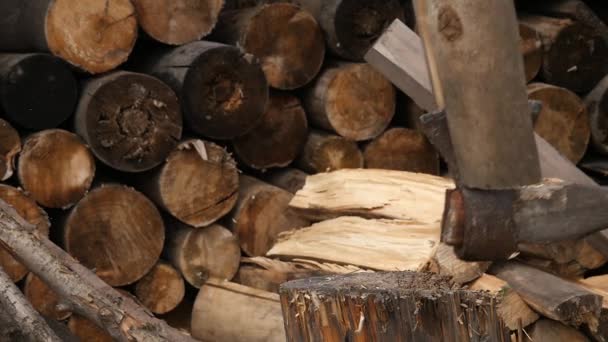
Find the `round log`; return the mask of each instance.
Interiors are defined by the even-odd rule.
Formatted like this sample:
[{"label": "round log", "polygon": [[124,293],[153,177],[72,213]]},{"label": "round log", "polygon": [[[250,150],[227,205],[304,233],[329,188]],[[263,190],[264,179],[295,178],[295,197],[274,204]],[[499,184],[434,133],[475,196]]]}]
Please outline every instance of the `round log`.
[{"label": "round log", "polygon": [[196,288],[200,288],[210,277],[229,280],[233,278],[239,267],[241,254],[237,237],[225,228],[217,224],[204,228],[196,229],[183,224],[175,220],[168,220],[168,240],[166,248],[166,257],[181,273],[189,284]]},{"label": "round log", "polygon": [[158,41],[167,44],[176,45],[180,45],[199,40],[206,35],[212,30],[216,23],[224,2],[224,0],[135,0],[133,2],[137,14],[137,18],[140,26],[149,36]]},{"label": "round log", "polygon": [[114,342],[115,340],[101,328],[97,327],[94,323],[87,319],[77,315],[72,315],[68,323],[68,327],[71,332],[82,341],[91,342]]},{"label": "round log", "polygon": [[84,196],[91,186],[95,173],[96,168],[93,156],[85,144],[73,133],[58,129],[52,129],[36,133],[26,138],[23,144],[23,148],[18,161],[18,170],[17,174],[21,185],[35,201],[46,207],[53,208],[67,208],[72,206]]},{"label": "round log", "polygon": [[150,76],[128,72],[118,71],[91,80],[84,86],[75,117],[75,130],[87,143],[97,158],[110,167],[125,172],[139,172],[148,170],[162,163],[169,153],[174,148],[181,137],[182,123],[179,102],[175,94],[167,85]]},{"label": "round log", "polygon": [[323,33],[313,16],[296,5],[287,3],[273,3],[227,12],[221,16],[213,35],[213,39],[232,45],[240,46],[247,52],[259,58],[267,80],[272,87],[285,90],[295,89],[303,86],[312,80],[318,73],[324,60],[325,48]]},{"label": "round log", "polygon": [[1,105],[3,116],[13,123],[26,129],[35,130],[54,128],[66,120],[72,114],[78,99],[78,87],[77,82],[70,68],[60,59],[51,55],[39,53],[37,54],[0,54],[0,87]]},{"label": "round log", "polygon": [[29,273],[25,280],[24,287],[24,293],[27,299],[38,312],[44,316],[56,320],[64,320],[70,317],[71,313],[67,307],[61,303],[61,298],[40,279],[32,273]]},{"label": "round log", "polygon": [[165,239],[164,225],[160,214],[152,202],[140,193],[130,188],[114,184],[104,184],[90,191],[68,214],[63,225],[62,237],[65,250],[87,267],[94,270],[99,277],[111,286],[124,286],[135,282],[149,272],[159,259]]},{"label": "round log", "polygon": [[185,121],[190,129],[203,136],[216,139],[231,139],[244,134],[253,128],[263,115],[268,99],[268,85],[258,60],[252,54],[245,54],[237,47],[204,41],[198,41],[147,58],[144,62],[144,71],[159,78],[168,84],[180,96]]},{"label": "round log", "polygon": [[185,292],[185,286],[184,281],[180,273],[168,263],[161,261],[146,275],[135,285],[135,295],[142,304],[155,314],[164,314],[176,308],[184,298]]},{"label": "round log", "polygon": [[387,131],[372,141],[365,147],[363,152],[366,168],[396,170],[439,175],[439,155],[423,134],[415,130],[404,128],[392,128]]},{"label": "round log", "polygon": [[359,141],[372,139],[382,133],[389,125],[395,113],[396,101],[396,91],[390,82],[368,64],[346,63],[324,69],[306,95],[304,104],[312,124],[329,131],[332,131],[348,139]]},{"label": "round log", "polygon": [[584,99],[585,104],[589,115],[590,128],[591,132],[591,143],[595,149],[595,150],[604,155],[608,155],[608,77],[606,75]]},{"label": "round log", "polygon": [[311,174],[331,171],[348,168],[363,168],[364,164],[363,155],[356,143],[341,137],[323,132],[312,130],[309,134],[306,144],[297,162],[298,167]]},{"label": "round log", "polygon": [[301,151],[306,141],[308,133],[308,125],[306,115],[297,97],[284,93],[273,93],[261,121],[248,133],[234,140],[233,145],[236,154],[245,165],[257,170],[265,170],[270,168],[285,167],[293,162]]},{"label": "round log", "polygon": [[583,101],[575,94],[567,89],[541,83],[533,83],[528,86],[528,94],[530,99],[541,101],[543,105],[541,111],[535,121],[534,128],[537,133],[554,147],[564,156],[576,164],[581,160],[585,153],[590,139],[591,131],[590,133],[589,117]]},{"label": "round log", "polygon": [[7,122],[0,118],[0,180],[4,181],[8,179],[13,175],[15,167],[15,160],[21,149],[21,139],[18,132]]},{"label": "round log", "polygon": [[542,66],[543,58],[543,48],[541,36],[538,32],[531,27],[525,24],[519,24],[520,42],[520,50],[523,56],[526,77],[526,81],[529,82],[537,76]]},{"label": "round log", "polygon": [[308,177],[308,174],[298,169],[290,168],[282,168],[269,173],[265,179],[268,183],[294,194],[299,190],[303,188],[306,182],[306,178]]}]

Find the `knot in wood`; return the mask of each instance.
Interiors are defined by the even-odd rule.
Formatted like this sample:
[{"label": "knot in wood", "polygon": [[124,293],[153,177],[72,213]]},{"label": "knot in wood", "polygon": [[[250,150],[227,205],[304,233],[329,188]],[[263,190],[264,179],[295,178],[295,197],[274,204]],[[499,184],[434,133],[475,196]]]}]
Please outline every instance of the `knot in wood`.
[{"label": "knot in wood", "polygon": [[462,23],[458,15],[454,9],[449,5],[445,5],[439,10],[438,17],[438,29],[442,36],[450,42],[455,41],[461,37],[463,32],[463,28]]}]

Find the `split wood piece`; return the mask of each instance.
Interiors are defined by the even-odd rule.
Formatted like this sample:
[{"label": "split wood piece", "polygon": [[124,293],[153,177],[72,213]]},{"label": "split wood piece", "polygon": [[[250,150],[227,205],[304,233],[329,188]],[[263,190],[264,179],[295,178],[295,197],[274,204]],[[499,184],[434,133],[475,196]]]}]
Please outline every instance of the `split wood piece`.
[{"label": "split wood piece", "polygon": [[233,140],[234,150],[239,159],[247,166],[257,170],[265,170],[271,168],[285,167],[292,163],[300,153],[303,148],[308,136],[308,124],[306,114],[298,98],[290,94],[274,92],[271,96],[265,112],[260,122],[247,134]]},{"label": "split wood piece", "polygon": [[605,275],[601,276],[597,276],[588,278],[580,281],[579,283],[586,288],[595,293],[603,297],[601,314],[599,321],[599,326],[596,332],[591,331],[588,329],[586,329],[589,334],[598,342],[604,342],[608,341],[608,276]]},{"label": "split wood piece", "polygon": [[528,304],[504,281],[494,276],[484,273],[481,277],[469,285],[469,289],[477,291],[486,291],[490,293],[494,296],[498,297],[497,308],[497,312],[500,317],[508,328],[513,331],[520,328],[525,328],[537,321],[540,317],[537,313],[532,310]]},{"label": "split wood piece", "polygon": [[527,342],[588,342],[590,341],[582,332],[558,322],[547,319],[541,319],[525,331],[522,341]]},{"label": "split wood piece", "polygon": [[185,286],[184,281],[180,272],[164,261],[161,261],[153,267],[151,271],[138,281],[135,287],[135,295],[142,304],[155,314],[164,314],[176,308],[184,298],[185,292]]},{"label": "split wood piece", "polygon": [[591,143],[595,149],[595,150],[604,155],[608,155],[608,77],[606,75],[584,99],[584,103],[587,109],[589,117],[589,122],[591,134]]},{"label": "split wood piece", "polygon": [[240,341],[255,342],[282,342],[286,341],[280,302],[278,295],[229,282],[210,279],[201,289],[197,297],[192,314],[192,337],[207,341],[229,341],[236,342]]},{"label": "split wood piece", "polygon": [[190,129],[203,136],[216,139],[230,139],[243,135],[252,129],[263,115],[268,99],[268,85],[259,62],[253,55],[244,53],[239,48],[212,42],[199,41],[152,55],[142,61],[144,71],[166,82],[180,97],[184,119]]},{"label": "split wood piece", "polygon": [[397,0],[376,0],[363,2],[355,0],[297,0],[293,1],[300,4],[308,11],[314,15],[323,30],[328,47],[335,54],[348,60],[361,61],[374,42],[395,19],[405,20],[405,15],[412,19],[414,13],[405,13],[402,4]]},{"label": "split wood piece", "polygon": [[21,185],[28,194],[37,202],[43,206],[51,208],[69,208],[85,196],[91,185],[96,171],[95,160],[89,149],[78,136],[68,131],[57,129],[51,129],[32,134],[25,139],[18,161],[18,177]]},{"label": "split wood piece", "polygon": [[584,277],[587,270],[576,262],[561,263],[561,264],[554,261],[526,255],[519,255],[518,261],[546,272],[556,275],[561,278],[575,281]]},{"label": "split wood piece", "polygon": [[343,216],[352,215],[373,218],[382,218],[408,220],[414,223],[440,223],[443,213],[446,190],[455,187],[451,180],[435,176],[401,171],[381,170],[340,170],[334,172],[315,175],[308,177],[304,188],[297,192],[290,204],[299,214],[316,221]]},{"label": "split wood piece", "polygon": [[166,220],[168,231],[168,239],[165,254],[167,258],[181,273],[189,284],[196,288],[200,288],[210,277],[228,280],[233,278],[238,270],[241,254],[237,237],[225,228],[217,224],[203,228],[195,229],[175,220]]},{"label": "split wood piece", "polygon": [[114,342],[115,340],[106,332],[102,329],[86,318],[77,315],[73,315],[68,322],[68,327],[71,332],[82,341],[93,342]]},{"label": "split wood piece", "polygon": [[15,161],[17,156],[21,150],[21,139],[18,132],[7,122],[0,118],[0,181],[5,181],[13,175],[15,168]]},{"label": "split wood piece", "polygon": [[6,0],[0,6],[2,17],[0,28],[0,51],[47,51],[90,73],[101,73],[111,70],[126,61],[134,46],[137,36],[137,24],[134,7],[129,0],[114,0],[110,2],[101,0],[33,0],[24,5],[21,0]]},{"label": "split wood piece", "polygon": [[159,212],[152,202],[139,192],[125,186],[114,184],[102,184],[91,191],[70,211],[63,224],[62,236],[64,249],[77,259],[85,266],[94,270],[99,277],[111,286],[122,286],[134,283],[150,271],[159,259],[165,239],[164,224]]},{"label": "split wood piece", "polygon": [[44,316],[59,321],[64,320],[70,317],[71,313],[68,305],[62,302],[61,298],[38,277],[34,273],[29,273],[25,280],[23,292],[28,300],[37,311]]},{"label": "split wood piece", "polygon": [[415,172],[435,175],[439,175],[439,155],[423,134],[415,130],[404,128],[393,128],[388,130],[365,146],[363,152],[366,168],[375,169],[382,169]]},{"label": "split wood piece", "polygon": [[182,123],[179,102],[174,92],[168,86],[157,79],[146,75],[131,72],[118,71],[90,80],[85,84],[75,116],[75,130],[87,143],[97,158],[110,167],[124,172],[139,172],[148,170],[160,164],[177,144],[182,134]]},{"label": "split wood piece", "polygon": [[164,164],[134,181],[142,191],[160,207],[182,222],[194,227],[204,227],[211,224],[229,212],[234,206],[237,200],[239,183],[237,166],[235,162],[225,149],[211,142],[195,139],[183,141],[169,155]]},{"label": "split wood piece", "polygon": [[194,303],[194,299],[184,298],[184,300],[179,304],[177,308],[163,315],[156,315],[161,319],[167,322],[168,325],[189,336],[191,335],[191,326],[192,314]]},{"label": "split wood piece", "polygon": [[307,226],[311,223],[293,212],[288,206],[293,197],[291,193],[249,176],[241,175],[240,179],[239,198],[235,207],[226,220],[227,227],[238,236],[241,248],[247,256],[263,256],[274,244],[278,235],[282,232]]},{"label": "split wood piece", "polygon": [[[9,205],[23,218],[29,223],[35,226],[36,231],[40,236],[49,237],[50,222],[46,213],[36,204],[34,200],[27,195],[21,190],[4,184],[0,184],[0,199]],[[14,258],[4,247],[0,247],[0,265],[13,281],[17,282],[21,280],[26,276],[28,272],[27,268]]]},{"label": "split wood piece", "polygon": [[503,265],[494,265],[492,271],[497,277],[507,282],[511,288],[519,294],[526,303],[543,316],[577,327],[583,324],[587,324],[593,332],[597,330],[602,302],[602,297],[591,292],[577,284],[560,278],[556,276],[517,262],[510,262]]},{"label": "split wood piece", "polygon": [[282,169],[275,170],[269,173],[265,179],[268,183],[294,194],[305,186],[306,179],[309,175],[303,171],[293,168],[280,168]]},{"label": "split wood piece", "polygon": [[339,63],[325,68],[308,91],[304,99],[304,103],[311,123],[326,130],[334,132],[350,140],[361,141],[375,138],[387,128],[394,116],[396,103],[396,92],[391,83],[380,73],[367,64],[357,63]]},{"label": "split wood piece", "polygon": [[268,251],[267,256],[272,257],[310,259],[339,264],[352,265],[373,270],[394,271],[412,270],[416,271],[425,267],[434,254],[434,247],[439,243],[440,233],[439,223],[425,224],[399,220],[371,220],[355,217],[343,217],[321,222],[309,227],[291,231],[280,235],[276,244]]},{"label": "split wood piece", "polygon": [[138,22],[141,27],[148,35],[156,40],[166,44],[177,45],[181,45],[198,40],[210,33],[217,21],[220,12],[225,0],[165,0],[161,1],[155,0],[135,0],[133,2],[137,15]]},{"label": "split wood piece", "polygon": [[245,52],[250,53],[259,58],[267,80],[272,87],[285,90],[292,90],[303,86],[311,81],[320,70],[324,59],[325,49],[323,34],[318,24],[312,15],[293,4],[285,3],[276,3],[272,4],[262,4],[258,6],[232,11],[228,11],[221,15],[213,34],[213,39],[232,45],[241,46]]},{"label": "split wood piece", "polygon": [[487,271],[491,264],[490,262],[467,262],[459,259],[455,252],[453,247],[449,246],[444,243],[440,243],[434,251],[432,256],[427,265],[424,266],[424,271],[429,271],[444,276],[450,277],[452,281],[458,284],[464,284],[475,280],[483,275]]},{"label": "split wood piece", "polygon": [[363,273],[348,275],[312,278],[290,282],[281,287],[281,299],[288,341],[427,341],[431,342],[448,341],[509,341],[509,332],[497,315],[494,297],[486,293],[465,290],[453,285],[447,278],[429,273],[405,272],[393,272],[391,273]]},{"label": "split wood piece", "polygon": [[533,83],[528,86],[528,95],[530,99],[541,101],[543,105],[540,113],[536,119],[534,125],[535,132],[548,142],[573,163],[576,164],[582,159],[587,149],[591,133],[588,114],[582,99],[572,92],[566,89],[543,83]]},{"label": "split wood piece", "polygon": [[528,83],[537,76],[542,66],[543,58],[542,40],[540,34],[530,26],[523,24],[519,24],[520,42],[520,50],[523,56],[526,79]]},{"label": "split wood piece", "polygon": [[296,161],[296,165],[303,170],[312,174],[350,168],[356,169],[363,168],[364,164],[363,155],[356,143],[339,136],[316,130],[311,130],[299,159]]},{"label": "split wood piece", "polygon": [[73,112],[78,99],[78,84],[70,68],[60,59],[51,55],[39,53],[37,54],[0,54],[0,91],[1,101],[0,110],[5,118],[21,127],[32,130],[48,129],[57,127],[69,117]]},{"label": "split wood piece", "polygon": [[608,72],[608,67],[604,62],[608,56],[608,42],[592,28],[580,22],[565,18],[553,18],[526,14],[520,17],[520,22],[531,27],[541,35],[544,51],[542,73],[543,79],[548,83],[580,93],[589,92]]},{"label": "split wood piece", "polygon": [[566,241],[554,243],[549,245],[537,244],[520,244],[519,249],[523,256],[530,256],[553,261],[558,267],[568,265],[580,269],[583,273],[588,270],[599,268],[608,262],[608,258],[599,252],[586,240],[578,240],[574,241]]}]

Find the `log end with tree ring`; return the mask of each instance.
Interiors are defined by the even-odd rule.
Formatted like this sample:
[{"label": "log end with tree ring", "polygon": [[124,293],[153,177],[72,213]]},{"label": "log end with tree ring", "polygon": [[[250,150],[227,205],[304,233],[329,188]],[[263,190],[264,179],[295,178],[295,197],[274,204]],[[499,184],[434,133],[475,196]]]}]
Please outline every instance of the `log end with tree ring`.
[{"label": "log end with tree ring", "polygon": [[269,83],[272,87],[285,90],[292,90],[303,86],[311,81],[320,71],[325,56],[325,43],[321,29],[312,15],[293,4],[285,3],[264,4],[259,8],[248,24],[241,38],[243,48],[260,59],[264,72]]},{"label": "log end with tree ring", "polygon": [[8,55],[0,55],[0,63],[6,63],[11,66],[0,72],[0,77],[3,81],[0,87],[3,115],[11,122],[21,127],[31,130],[37,130],[55,128],[72,115],[78,99],[78,84],[68,65],[58,58],[47,54],[10,54]]},{"label": "log end with tree ring", "polygon": [[582,159],[587,149],[590,140],[591,130],[587,110],[582,100],[575,94],[567,89],[540,83],[533,83],[528,86],[528,94],[530,99],[541,101],[543,105],[540,113],[535,121],[534,128],[537,133],[554,147],[564,156],[576,165]]},{"label": "log end with tree ring", "polygon": [[18,176],[20,183],[26,192],[37,202],[43,206],[50,208],[69,208],[84,197],[91,185],[95,174],[95,161],[90,151],[77,135],[67,131],[58,129],[52,129],[39,132],[27,137],[23,144],[23,148],[18,161]]},{"label": "log end with tree ring", "polygon": [[520,42],[520,50],[523,56],[526,76],[526,81],[529,82],[537,76],[542,66],[543,58],[542,40],[539,33],[531,27],[525,24],[519,24]]},{"label": "log end with tree ring", "polygon": [[86,71],[95,74],[110,71],[127,60],[136,42],[138,30],[135,9],[129,0],[55,0],[50,3],[45,22],[45,31],[48,48],[53,54]]},{"label": "log end with tree ring", "polygon": [[92,80],[85,87],[75,117],[76,132],[86,141],[97,158],[110,167],[125,172],[139,172],[149,170],[162,163],[181,138],[182,128],[182,120],[178,98],[170,87],[159,80],[147,75],[119,71]]},{"label": "log end with tree ring", "polygon": [[70,317],[71,313],[68,308],[62,305],[61,298],[38,277],[32,273],[29,273],[24,284],[24,293],[27,299],[38,312],[44,316],[56,320],[64,320]]},{"label": "log end with tree ring", "polygon": [[64,223],[62,236],[65,249],[85,266],[94,270],[99,277],[111,286],[123,286],[133,283],[141,278],[152,269],[158,260],[162,250],[165,238],[163,219],[154,204],[140,193],[128,187],[114,184],[104,184],[92,190],[71,210]]},{"label": "log end with tree ring", "polygon": [[79,338],[80,341],[95,342],[114,342],[115,340],[107,333],[102,329],[89,320],[81,316],[73,315],[68,322],[68,327],[72,334]]},{"label": "log end with tree ring", "polygon": [[358,146],[354,141],[348,140],[339,136],[312,131],[309,136],[302,153],[298,161],[298,166],[307,172],[313,174],[351,168],[363,168],[364,164],[364,160],[363,155]]},{"label": "log end with tree ring", "polygon": [[365,168],[396,170],[439,175],[439,155],[423,134],[415,130],[404,128],[392,128],[387,131],[369,143],[364,150]]},{"label": "log end with tree ring", "polygon": [[262,170],[278,167],[285,167],[293,162],[302,150],[308,135],[308,124],[305,112],[298,98],[288,93],[273,93],[261,121],[248,133],[234,140],[233,145],[238,158],[245,164],[253,169]]},{"label": "log end with tree ring", "polygon": [[149,36],[158,41],[166,44],[175,45],[180,45],[199,40],[206,35],[211,32],[216,23],[224,2],[223,0],[134,0],[133,2],[137,15],[138,22],[141,27]]},{"label": "log end with tree ring", "polygon": [[159,262],[151,271],[138,281],[135,287],[135,295],[142,304],[151,311],[156,314],[164,314],[176,308],[183,300],[185,293],[185,285],[181,274],[174,268],[166,262]]},{"label": "log end with tree ring", "polygon": [[0,180],[4,181],[12,176],[15,168],[15,160],[21,149],[21,139],[18,132],[10,124],[4,120],[0,118]]}]

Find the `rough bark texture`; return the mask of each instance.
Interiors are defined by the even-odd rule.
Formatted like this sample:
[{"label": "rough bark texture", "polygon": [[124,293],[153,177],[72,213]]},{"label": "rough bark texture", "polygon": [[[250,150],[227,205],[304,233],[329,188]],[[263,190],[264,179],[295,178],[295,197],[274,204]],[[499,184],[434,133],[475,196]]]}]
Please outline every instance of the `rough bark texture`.
[{"label": "rough bark texture", "polygon": [[306,181],[306,179],[309,175],[303,171],[293,168],[283,168],[278,170],[270,172],[265,179],[268,183],[287,191],[294,194],[298,191],[303,188]]},{"label": "rough bark texture", "polygon": [[531,27],[525,24],[519,24],[520,42],[520,50],[523,56],[526,79],[528,83],[537,76],[542,66],[543,56],[542,40],[539,33]]},{"label": "rough bark texture", "polygon": [[59,321],[67,319],[72,314],[69,310],[69,306],[59,298],[59,296],[52,290],[38,277],[34,273],[29,273],[25,280],[23,291],[27,299],[36,310],[45,317],[47,317]]},{"label": "rough bark texture", "polygon": [[595,150],[604,155],[608,155],[608,76],[602,79],[588,95],[583,99],[588,112],[591,135],[591,143],[595,149]]},{"label": "rough bark texture", "polygon": [[154,266],[151,271],[138,281],[135,287],[135,295],[142,304],[155,314],[164,314],[174,309],[182,302],[185,292],[185,285],[181,273],[163,260]]},{"label": "rough bark texture", "polygon": [[364,165],[363,155],[356,143],[339,136],[316,130],[311,130],[309,134],[303,150],[299,158],[296,162],[296,165],[303,170],[312,174],[350,168],[362,168]]}]

